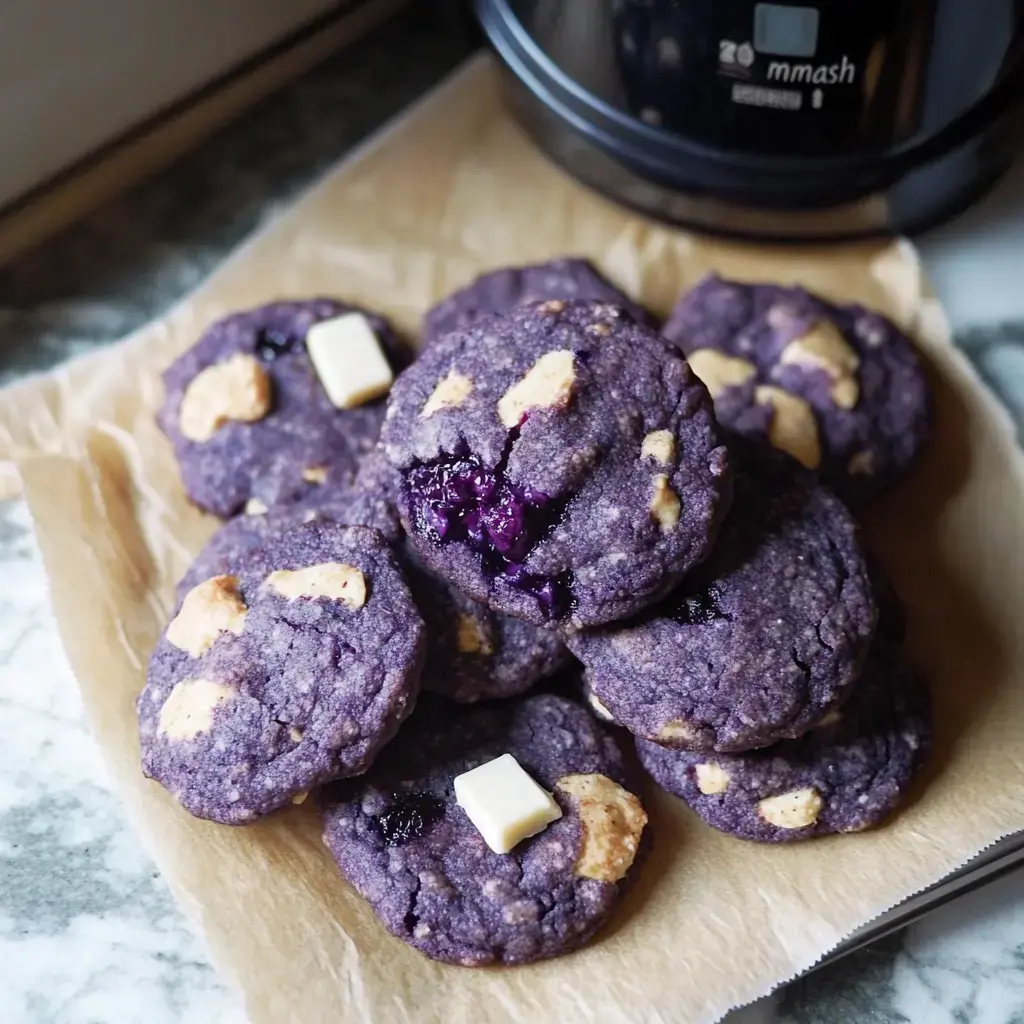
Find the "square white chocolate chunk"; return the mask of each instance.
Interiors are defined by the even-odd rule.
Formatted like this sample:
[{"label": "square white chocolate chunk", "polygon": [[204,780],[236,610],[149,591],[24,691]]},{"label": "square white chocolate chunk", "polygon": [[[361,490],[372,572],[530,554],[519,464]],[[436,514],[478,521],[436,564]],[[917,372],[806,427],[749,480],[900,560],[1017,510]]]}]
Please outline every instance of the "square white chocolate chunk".
[{"label": "square white chocolate chunk", "polygon": [[315,371],[332,404],[339,409],[352,409],[380,397],[388,392],[393,381],[393,374],[375,332],[366,317],[359,313],[350,313],[315,323],[306,334],[306,347]]},{"label": "square white chocolate chunk", "polygon": [[454,787],[457,801],[492,850],[500,854],[508,853],[521,841],[540,832],[549,824],[562,816],[561,810],[551,795],[535,782],[510,754],[505,754],[454,778]]}]

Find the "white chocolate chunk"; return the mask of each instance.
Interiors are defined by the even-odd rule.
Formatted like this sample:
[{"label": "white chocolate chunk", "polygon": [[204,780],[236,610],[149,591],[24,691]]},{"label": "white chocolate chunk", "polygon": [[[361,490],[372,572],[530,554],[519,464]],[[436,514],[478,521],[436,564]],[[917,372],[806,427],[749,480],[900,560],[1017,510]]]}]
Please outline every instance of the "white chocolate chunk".
[{"label": "white chocolate chunk", "polygon": [[197,659],[208,651],[221,634],[227,632],[237,636],[243,631],[247,610],[238,590],[238,579],[232,576],[224,575],[211,578],[192,588],[185,597],[178,613],[168,626],[166,632],[168,642]]},{"label": "white chocolate chunk", "polygon": [[327,467],[323,466],[311,466],[303,469],[302,473],[302,477],[305,482],[316,484],[322,484],[326,481],[328,473]]},{"label": "white chocolate chunk", "polygon": [[528,775],[511,754],[505,754],[454,778],[454,789],[457,801],[492,851],[501,854],[508,853],[521,841],[540,832],[550,823],[562,817],[562,812],[553,798]]},{"label": "white chocolate chunk", "polygon": [[859,400],[859,385],[853,377],[844,377],[835,381],[830,388],[830,396],[837,407],[847,410],[854,408]]},{"label": "white chocolate chunk", "polygon": [[452,368],[446,377],[438,383],[421,410],[420,418],[428,418],[435,413],[445,409],[458,408],[463,404],[472,392],[473,388],[472,380]]},{"label": "white chocolate chunk", "polygon": [[460,652],[488,655],[493,653],[493,649],[478,620],[474,615],[460,614],[457,621],[457,647]]},{"label": "white chocolate chunk", "polygon": [[569,350],[555,350],[542,355],[523,378],[509,389],[498,402],[497,410],[499,419],[505,427],[510,428],[518,425],[524,413],[531,409],[563,407],[570,401],[575,375],[574,353]]},{"label": "white chocolate chunk", "polygon": [[300,792],[291,798],[291,803],[294,805],[300,805],[305,802],[309,795],[309,791]]},{"label": "white chocolate chunk", "polygon": [[342,601],[355,611],[364,606],[367,595],[366,581],[362,571],[356,567],[341,563],[323,563],[296,570],[277,570],[267,576],[264,586],[289,600],[301,598],[326,598]]},{"label": "white chocolate chunk", "polygon": [[251,498],[245,503],[244,512],[247,515],[260,515],[265,514],[269,511],[268,507],[264,502],[257,498]]},{"label": "white chocolate chunk", "polygon": [[183,680],[176,684],[161,708],[158,720],[158,732],[173,741],[191,740],[210,729],[212,725],[214,710],[221,704],[235,696],[235,690],[221,683],[201,678]]},{"label": "white chocolate chunk", "polygon": [[748,382],[756,373],[756,368],[752,363],[740,358],[729,356],[714,349],[697,349],[687,357],[687,361],[695,374],[706,386],[712,398],[717,399],[729,386],[740,386]]},{"label": "white chocolate chunk", "polygon": [[829,321],[822,320],[816,322],[808,332],[787,344],[780,357],[780,364],[796,364],[822,370],[834,378],[855,373],[860,364],[860,358],[856,352],[847,342],[837,327]]},{"label": "white chocolate chunk", "polygon": [[306,347],[315,371],[331,403],[339,409],[352,409],[378,398],[387,393],[393,381],[393,374],[374,330],[367,318],[361,314],[353,312],[315,323],[306,334]]},{"label": "white chocolate chunk", "polygon": [[806,827],[815,823],[823,805],[821,796],[816,789],[810,787],[763,799],[758,802],[758,812],[761,817],[778,828],[787,829],[796,829]]},{"label": "white chocolate chunk", "polygon": [[638,798],[602,774],[571,774],[558,780],[556,789],[573,799],[583,830],[581,848],[574,867],[577,876],[607,882],[616,882],[627,873],[635,857],[647,816]]},{"label": "white chocolate chunk", "polygon": [[697,786],[701,793],[707,795],[716,795],[725,792],[728,787],[729,777],[726,771],[716,764],[712,763],[705,763],[696,765],[695,772]]},{"label": "white chocolate chunk", "polygon": [[271,380],[257,359],[249,354],[236,353],[223,362],[207,367],[194,377],[185,390],[179,409],[179,428],[186,439],[198,443],[208,442],[228,421],[255,422],[267,415],[271,406]]},{"label": "white chocolate chunk", "polygon": [[644,437],[641,447],[641,456],[651,458],[662,465],[669,465],[674,461],[676,450],[675,436],[668,430],[658,430],[649,433]]},{"label": "white chocolate chunk", "polygon": [[671,745],[675,742],[689,743],[695,739],[696,734],[692,726],[687,722],[681,719],[675,719],[665,722],[659,729],[655,741]]},{"label": "white chocolate chunk", "polygon": [[614,717],[610,711],[606,706],[593,692],[588,690],[586,693],[586,700],[597,717],[605,721],[614,722]]},{"label": "white chocolate chunk", "polygon": [[680,500],[669,484],[668,476],[664,474],[658,474],[654,479],[654,492],[649,507],[651,515],[659,524],[663,532],[667,532],[675,527],[678,523],[681,511],[681,504]]},{"label": "white chocolate chunk", "polygon": [[839,408],[852,409],[859,399],[859,388],[856,376],[860,363],[860,357],[846,341],[839,329],[829,321],[822,320],[815,323],[806,334],[790,342],[782,351],[779,361],[780,365],[795,364],[806,368],[824,371],[832,380],[831,397]]},{"label": "white chocolate chunk", "polygon": [[817,469],[821,462],[821,451],[817,423],[811,406],[803,400],[780,388],[767,385],[757,387],[755,394],[756,404],[771,406],[774,413],[769,430],[769,442],[777,449],[791,456],[808,469]]}]

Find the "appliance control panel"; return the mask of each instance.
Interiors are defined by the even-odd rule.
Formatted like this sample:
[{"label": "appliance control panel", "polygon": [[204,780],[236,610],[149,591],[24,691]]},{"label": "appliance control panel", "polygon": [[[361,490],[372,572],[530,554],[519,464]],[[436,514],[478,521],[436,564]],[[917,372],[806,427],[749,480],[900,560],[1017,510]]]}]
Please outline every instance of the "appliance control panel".
[{"label": "appliance control panel", "polygon": [[784,155],[840,155],[845,151],[883,149],[912,134],[918,125],[921,71],[927,64],[935,0],[818,0],[814,3],[719,0],[665,3],[624,0],[614,5],[613,27],[619,79],[627,108],[644,122],[677,132],[710,146]]}]

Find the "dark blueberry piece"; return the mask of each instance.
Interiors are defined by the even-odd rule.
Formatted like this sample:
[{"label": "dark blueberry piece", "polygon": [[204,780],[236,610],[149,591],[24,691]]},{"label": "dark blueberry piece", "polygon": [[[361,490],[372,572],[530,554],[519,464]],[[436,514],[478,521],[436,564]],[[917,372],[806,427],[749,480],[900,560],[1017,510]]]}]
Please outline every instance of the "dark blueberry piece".
[{"label": "dark blueberry piece", "polygon": [[397,797],[390,809],[374,819],[374,825],[385,845],[392,846],[399,846],[424,836],[440,821],[444,812],[444,802],[427,793],[412,793]]},{"label": "dark blueberry piece", "polygon": [[256,351],[258,358],[265,362],[272,362],[277,358],[290,352],[300,339],[293,333],[270,328],[264,328],[257,332]]},{"label": "dark blueberry piece", "polygon": [[487,535],[497,552],[511,561],[519,561],[527,556],[531,543],[526,527],[526,516],[523,504],[510,494],[506,494],[503,501],[482,511],[482,522]]},{"label": "dark blueberry piece", "polygon": [[567,609],[569,604],[567,589],[563,582],[550,578],[542,580],[533,591],[548,621],[562,617]]},{"label": "dark blueberry piece", "polygon": [[572,576],[567,573],[555,578],[528,573],[522,564],[510,563],[504,567],[503,578],[518,590],[534,595],[545,617],[549,621],[563,616],[571,604],[571,590]]},{"label": "dark blueberry piece", "polygon": [[557,617],[566,606],[569,598],[567,581],[528,574],[522,565],[533,548],[560,519],[562,509],[541,491],[531,488],[514,489],[503,476],[507,454],[493,472],[470,458],[453,456],[415,467],[406,474],[413,530],[436,543],[464,541],[483,556],[487,572],[493,577],[502,577],[515,588],[535,596],[547,620]]}]

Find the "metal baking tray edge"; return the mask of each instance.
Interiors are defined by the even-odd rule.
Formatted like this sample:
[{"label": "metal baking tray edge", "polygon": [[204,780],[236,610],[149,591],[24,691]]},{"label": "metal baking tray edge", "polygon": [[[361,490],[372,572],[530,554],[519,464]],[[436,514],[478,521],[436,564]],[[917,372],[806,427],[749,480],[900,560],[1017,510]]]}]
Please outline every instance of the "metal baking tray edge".
[{"label": "metal baking tray edge", "polygon": [[941,881],[904,901],[856,931],[809,969],[810,973],[913,923],[955,899],[975,891],[1024,866],[1024,832],[1017,832],[1000,840]]}]

